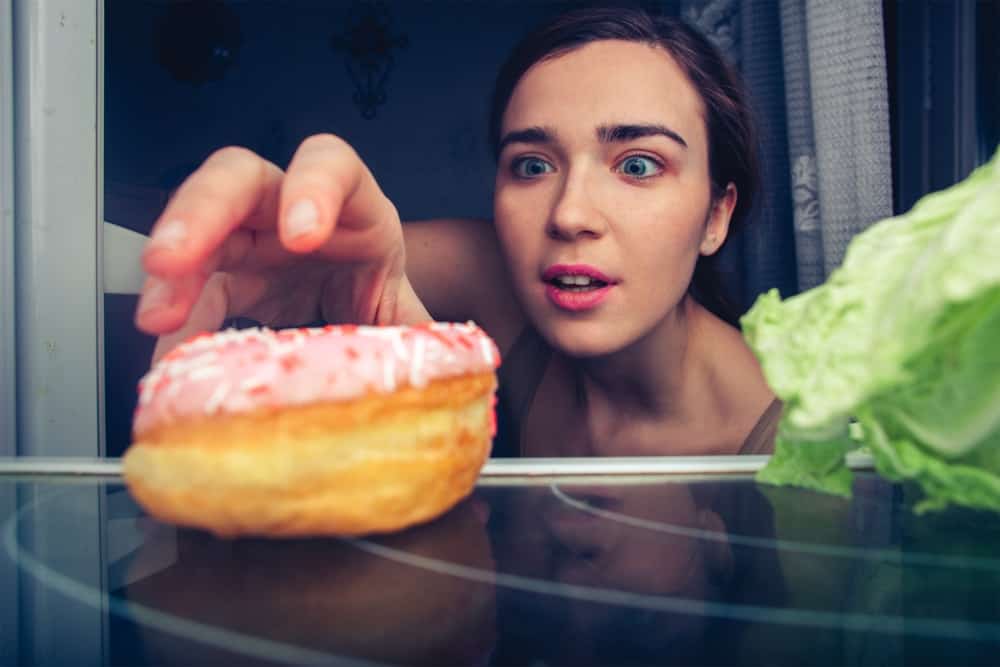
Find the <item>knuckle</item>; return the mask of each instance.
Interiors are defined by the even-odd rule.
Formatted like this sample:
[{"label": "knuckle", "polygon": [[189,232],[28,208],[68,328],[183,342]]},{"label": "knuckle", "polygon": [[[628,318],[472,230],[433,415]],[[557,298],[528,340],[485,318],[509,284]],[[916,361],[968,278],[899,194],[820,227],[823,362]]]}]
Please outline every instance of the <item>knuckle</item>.
[{"label": "knuckle", "polygon": [[350,144],[338,136],[328,133],[324,133],[311,136],[304,141],[301,148],[301,160],[296,160],[305,167],[316,167],[322,170],[328,170],[344,171],[344,166],[349,167],[348,171],[363,165],[361,158]]},{"label": "knuckle", "polygon": [[247,148],[240,146],[226,146],[213,151],[205,161],[204,166],[219,164],[231,165],[259,160],[259,158],[254,152]]},{"label": "knuckle", "polygon": [[244,215],[248,212],[243,210],[247,193],[258,191],[264,186],[267,176],[266,169],[267,163],[260,159],[239,162],[225,161],[214,161],[210,159],[185,181],[177,191],[172,199],[172,204],[187,210],[194,210],[208,217],[228,217],[234,215]]},{"label": "knuckle", "polygon": [[224,186],[225,180],[202,178],[190,182],[184,190],[184,200],[188,208],[200,211],[207,215],[212,216],[224,213],[229,206],[226,202],[230,194],[229,189]]},{"label": "knuckle", "polygon": [[219,149],[208,157],[195,174],[201,179],[219,183],[231,183],[234,176],[241,180],[248,180],[255,183],[263,182],[266,172],[267,164],[265,160],[248,149],[236,146],[230,146]]},{"label": "knuckle", "polygon": [[400,216],[397,207],[391,199],[379,190],[382,201],[383,199],[386,214],[392,222],[400,222]]},{"label": "knuckle", "polygon": [[344,177],[335,169],[329,169],[319,165],[306,165],[295,173],[294,181],[297,188],[313,192],[330,194],[341,193],[344,189]]},{"label": "knuckle", "polygon": [[350,145],[342,138],[332,133],[325,132],[314,134],[306,138],[302,143],[302,147],[309,150],[336,151],[351,150]]},{"label": "knuckle", "polygon": [[189,218],[199,224],[213,226],[222,222],[238,220],[244,218],[247,212],[243,203],[234,189],[223,181],[211,182],[212,181],[193,181],[184,189],[183,198],[174,203],[174,212],[182,217]]},{"label": "knuckle", "polygon": [[251,233],[241,230],[237,230],[226,239],[220,251],[220,266],[224,268],[240,267],[252,261],[252,254],[254,249],[253,242],[253,237]]},{"label": "knuckle", "polygon": [[[382,192],[370,171],[352,146],[338,136],[328,133],[314,134],[303,141],[288,170],[289,182],[294,184],[288,189],[292,192],[304,191],[335,199],[348,198],[360,188],[367,192]],[[385,207],[394,213],[396,208]]]},{"label": "knuckle", "polygon": [[230,283],[230,277],[228,273],[220,272],[215,272],[208,278],[202,292],[201,301],[201,306],[214,313],[227,313],[229,301]]}]

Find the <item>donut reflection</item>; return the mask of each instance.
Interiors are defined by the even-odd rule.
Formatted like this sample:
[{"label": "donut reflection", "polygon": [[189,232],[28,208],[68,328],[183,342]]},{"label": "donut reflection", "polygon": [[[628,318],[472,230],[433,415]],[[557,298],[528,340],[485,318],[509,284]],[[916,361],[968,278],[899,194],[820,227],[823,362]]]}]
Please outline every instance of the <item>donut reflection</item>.
[{"label": "donut reflection", "polygon": [[[711,664],[726,663],[747,650],[748,625],[729,622],[704,612],[704,603],[774,604],[784,595],[779,566],[773,554],[729,544],[727,532],[773,532],[770,509],[764,498],[753,493],[722,497],[707,489],[704,494],[695,486],[671,483],[604,486],[568,485],[535,488],[494,507],[493,522],[497,530],[508,535],[495,546],[500,570],[578,587],[625,593],[622,604],[608,604],[555,596],[511,596],[501,591],[500,618],[502,637],[495,658],[498,664]],[[693,613],[670,613],[627,603],[629,593],[683,600]]]},{"label": "donut reflection", "polygon": [[[177,561],[171,566],[132,583],[116,594],[132,603],[204,625],[330,655],[378,663],[432,665],[486,663],[496,641],[495,592],[493,585],[430,572],[367,554],[348,542],[326,539],[300,540],[221,540],[200,531],[184,530],[176,533]],[[485,528],[489,510],[484,502],[471,497],[435,522],[374,540],[387,547],[416,555],[493,572],[494,561]],[[175,637],[154,625],[131,625],[119,634],[117,653],[121,662],[167,664],[268,664],[243,650],[225,651]],[[152,534],[146,546],[133,556],[133,566],[138,568],[158,545]]]}]

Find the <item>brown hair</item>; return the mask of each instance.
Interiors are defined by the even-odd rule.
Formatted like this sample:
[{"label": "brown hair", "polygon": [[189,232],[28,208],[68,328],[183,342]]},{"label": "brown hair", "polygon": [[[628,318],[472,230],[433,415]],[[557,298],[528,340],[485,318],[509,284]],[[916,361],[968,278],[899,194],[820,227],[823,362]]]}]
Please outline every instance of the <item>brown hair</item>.
[{"label": "brown hair", "polygon": [[[516,46],[500,70],[494,88],[489,125],[489,137],[494,156],[498,157],[502,117],[517,84],[526,71],[537,62],[560,55],[591,42],[606,40],[621,40],[645,43],[661,48],[672,56],[701,95],[705,108],[710,173],[713,201],[722,195],[728,183],[734,183],[738,193],[737,203],[731,220],[728,241],[748,217],[759,185],[759,164],[757,134],[745,87],[739,75],[720,52],[700,33],[679,19],[667,16],[653,16],[640,9],[616,7],[577,9],[561,15],[533,31]],[[690,290],[703,305],[730,323],[736,324],[740,314],[724,293],[717,253],[699,257]]]}]

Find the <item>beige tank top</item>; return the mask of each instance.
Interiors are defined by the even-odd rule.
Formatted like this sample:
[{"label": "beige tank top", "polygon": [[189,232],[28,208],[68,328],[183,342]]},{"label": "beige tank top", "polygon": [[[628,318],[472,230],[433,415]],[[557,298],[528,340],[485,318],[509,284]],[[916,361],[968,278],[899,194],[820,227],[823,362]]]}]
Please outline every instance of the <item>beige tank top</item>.
[{"label": "beige tank top", "polygon": [[739,455],[773,454],[777,429],[781,417],[783,403],[776,397],[765,410],[745,440],[739,451]]}]

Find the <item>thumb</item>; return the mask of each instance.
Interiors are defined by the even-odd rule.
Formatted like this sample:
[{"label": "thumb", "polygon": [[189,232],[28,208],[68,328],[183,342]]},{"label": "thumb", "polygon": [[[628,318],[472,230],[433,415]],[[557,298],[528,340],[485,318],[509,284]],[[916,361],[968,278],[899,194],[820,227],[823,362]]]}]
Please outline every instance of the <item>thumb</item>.
[{"label": "thumb", "polygon": [[413,288],[407,276],[403,275],[399,289],[395,291],[396,296],[395,301],[392,305],[393,323],[411,325],[429,321],[433,319]]},{"label": "thumb", "polygon": [[181,327],[176,330],[158,337],[153,353],[152,364],[156,363],[165,355],[185,341],[200,333],[217,331],[228,316],[230,300],[227,285],[228,274],[215,273],[206,282],[188,318]]}]

